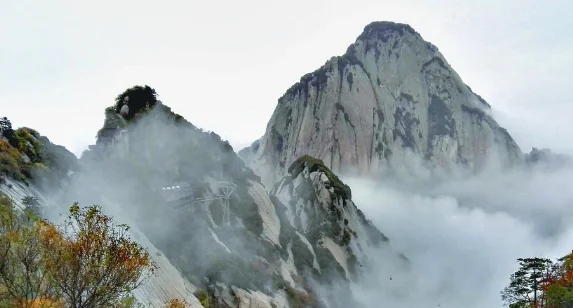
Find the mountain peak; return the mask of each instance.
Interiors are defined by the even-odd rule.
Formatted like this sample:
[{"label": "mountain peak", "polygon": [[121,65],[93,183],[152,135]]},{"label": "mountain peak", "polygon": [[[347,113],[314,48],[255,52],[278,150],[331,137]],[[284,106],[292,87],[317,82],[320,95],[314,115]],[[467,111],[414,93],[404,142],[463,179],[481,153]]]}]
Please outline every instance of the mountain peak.
[{"label": "mountain peak", "polygon": [[377,39],[386,40],[390,33],[397,33],[403,35],[406,33],[410,33],[414,35],[420,35],[411,26],[407,24],[397,23],[389,21],[374,21],[366,26],[363,31],[358,38],[358,40]]},{"label": "mountain peak", "polygon": [[319,87],[326,84],[327,80],[336,69],[342,74],[348,65],[358,65],[365,71],[366,67],[358,52],[362,45],[366,53],[371,52],[375,55],[376,62],[384,52],[381,45],[389,42],[392,37],[394,40],[391,49],[395,50],[399,48],[399,38],[408,33],[417,37],[426,45],[426,48],[432,51],[438,51],[435,46],[427,42],[423,41],[419,33],[414,30],[410,25],[386,21],[376,21],[367,25],[362,33],[357,38],[355,43],[351,44],[343,55],[330,58],[323,66],[318,69],[301,77],[299,82],[290,87],[279,100],[279,102],[286,98],[298,95],[308,95],[310,87]]},{"label": "mountain peak", "polygon": [[435,46],[424,40],[410,25],[382,21],[369,24],[343,55],[330,58],[322,67],[304,76],[280,98],[262,139],[254,146],[240,152],[241,157],[258,173],[269,188],[288,172],[288,166],[298,158],[306,154],[321,159],[334,173],[363,174],[375,174],[400,169],[399,165],[410,165],[411,152],[431,169],[446,171],[457,165],[477,173],[492,159],[507,167],[523,161],[523,154],[506,130],[499,126],[490,114],[490,105],[466,85]]}]

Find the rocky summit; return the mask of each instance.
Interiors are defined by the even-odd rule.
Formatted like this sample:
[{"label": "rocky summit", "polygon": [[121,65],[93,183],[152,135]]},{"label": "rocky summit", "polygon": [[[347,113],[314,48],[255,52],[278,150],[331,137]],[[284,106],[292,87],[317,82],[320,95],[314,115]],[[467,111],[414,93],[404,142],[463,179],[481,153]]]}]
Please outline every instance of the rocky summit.
[{"label": "rocky summit", "polygon": [[523,153],[508,132],[497,124],[490,114],[490,105],[466,85],[435,46],[423,39],[421,35],[408,25],[389,22],[375,22],[366,26],[354,44],[350,45],[344,55],[331,58],[319,69],[304,76],[280,98],[263,136],[249,147],[240,151],[240,155],[262,179],[269,188],[286,174],[291,163],[304,154],[321,159],[335,173],[371,174],[387,171],[411,156],[422,158],[429,167],[448,171],[451,166],[463,166],[476,173],[492,159],[507,167],[523,161]]},{"label": "rocky summit", "polygon": [[[385,254],[389,261],[408,268],[408,260],[390,246],[388,238],[371,223],[352,201],[351,190],[320,160],[305,155],[289,165],[286,174],[269,194],[259,178],[217,134],[199,129],[156,99],[155,89],[136,86],[119,95],[115,105],[106,109],[104,124],[97,134],[97,142],[82,154],[81,158],[63,166],[48,189],[36,185],[34,178],[26,182],[15,173],[4,172],[0,192],[15,200],[17,208],[24,209],[21,199],[31,195],[37,199],[45,217],[53,219],[75,200],[82,205],[100,204],[106,213],[131,226],[130,235],[145,247],[159,267],[155,275],[134,293],[137,301],[147,307],[162,307],[170,299],[183,299],[192,307],[361,307],[351,291],[351,284],[361,279],[373,266],[374,250]],[[24,164],[22,152],[2,140],[5,151]],[[38,154],[49,147],[38,144]]]}]

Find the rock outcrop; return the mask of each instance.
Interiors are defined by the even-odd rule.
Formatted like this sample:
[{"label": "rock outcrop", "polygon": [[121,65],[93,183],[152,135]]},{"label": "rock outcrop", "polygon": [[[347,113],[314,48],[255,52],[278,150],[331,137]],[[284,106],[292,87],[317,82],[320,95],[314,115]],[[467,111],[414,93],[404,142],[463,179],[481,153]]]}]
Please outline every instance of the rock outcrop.
[{"label": "rock outcrop", "polygon": [[239,153],[242,158],[263,180],[268,189],[286,173],[289,165],[298,158],[307,154],[320,159],[337,174],[344,173],[372,174],[390,169],[398,162],[409,164],[405,158],[412,154],[425,160],[429,167],[447,171],[454,165],[462,165],[472,172],[480,171],[492,158],[504,165],[512,165],[523,160],[523,154],[508,132],[497,124],[490,114],[490,105],[466,85],[434,45],[423,40],[419,33],[407,25],[388,22],[374,22],[365,27],[364,31],[342,56],[332,58],[318,70],[304,76],[280,98],[263,137]]},{"label": "rock outcrop", "polygon": [[[377,247],[390,250],[389,239],[377,229],[365,217],[352,201],[350,188],[346,185],[319,160],[308,156],[303,156],[292,163],[288,170],[288,175],[278,182],[271,192],[271,196],[276,199],[279,216],[283,225],[280,239],[282,247],[288,247],[289,255],[294,255],[294,263],[299,272],[309,268],[317,275],[317,279],[329,279],[333,276],[337,276],[343,279],[352,280],[359,278],[362,270],[369,268],[369,257],[376,257],[367,255],[366,249]],[[395,253],[394,258],[403,260],[403,265],[407,267],[407,259]]]}]

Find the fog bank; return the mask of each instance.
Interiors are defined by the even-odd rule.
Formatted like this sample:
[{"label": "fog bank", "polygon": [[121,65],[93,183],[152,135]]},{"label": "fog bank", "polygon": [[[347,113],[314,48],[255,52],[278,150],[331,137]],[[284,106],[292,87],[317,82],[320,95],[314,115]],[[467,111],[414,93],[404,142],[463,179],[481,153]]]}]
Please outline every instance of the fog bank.
[{"label": "fog bank", "polygon": [[354,201],[384,234],[389,237],[393,247],[411,259],[413,271],[409,274],[392,271],[382,257],[377,268],[364,282],[354,286],[355,291],[368,307],[486,307],[503,307],[499,293],[509,282],[509,277],[517,268],[516,259],[522,257],[542,256],[551,258],[560,257],[573,250],[573,191],[569,187],[573,174],[571,166],[553,170],[532,170],[518,169],[511,171],[490,170],[479,176],[468,178],[457,178],[436,184],[405,184],[390,180],[379,181],[356,178],[342,178],[351,188]]}]

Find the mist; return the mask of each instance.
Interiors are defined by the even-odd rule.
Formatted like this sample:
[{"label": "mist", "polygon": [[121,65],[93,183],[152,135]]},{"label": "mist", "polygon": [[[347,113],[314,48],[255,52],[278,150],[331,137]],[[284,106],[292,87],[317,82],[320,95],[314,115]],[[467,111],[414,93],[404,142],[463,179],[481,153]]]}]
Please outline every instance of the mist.
[{"label": "mist", "polygon": [[[134,229],[132,238],[145,244],[151,242],[191,283],[200,288],[207,282],[204,277],[215,276],[219,282],[233,281],[237,283],[234,263],[229,265],[229,258],[250,262],[259,248],[258,242],[247,239],[247,232],[233,232],[233,226],[226,226],[217,220],[217,213],[221,211],[219,200],[207,201],[176,209],[166,201],[162,187],[190,184],[196,197],[203,197],[217,193],[216,182],[221,180],[234,181],[233,176],[243,171],[244,165],[234,153],[231,147],[214,134],[200,130],[184,120],[176,120],[173,116],[156,108],[129,127],[129,139],[125,138],[112,147],[84,151],[78,168],[71,176],[68,183],[58,190],[45,194],[49,204],[46,218],[59,223],[72,202],[79,202],[79,206],[100,205],[105,214],[113,217],[117,224],[127,224]],[[234,214],[238,207],[235,203],[241,197],[237,191],[231,198],[233,217],[242,217]],[[225,264],[225,271],[219,272],[221,261]],[[243,206],[245,213],[252,209]]]},{"label": "mist", "polygon": [[[509,282],[509,276],[517,269],[516,258],[536,256],[554,258],[563,256],[573,250],[573,191],[569,187],[573,174],[571,164],[551,169],[541,167],[504,169],[493,163],[476,177],[454,169],[453,175],[434,181],[430,171],[424,169],[423,164],[413,161],[406,165],[412,175],[384,178],[340,177],[351,188],[353,202],[390,240],[391,250],[384,247],[367,248],[366,252],[373,261],[365,276],[351,285],[354,297],[366,307],[420,308],[435,307],[502,308],[500,292]],[[69,183],[58,190],[45,195],[49,201],[48,219],[58,222],[68,206],[77,201],[83,206],[98,204],[118,223],[126,223],[139,229],[178,269],[196,285],[204,283],[203,278],[212,274],[211,270],[230,256],[251,261],[259,248],[258,243],[233,229],[212,228],[214,202],[198,204],[192,208],[178,209],[167,207],[161,196],[161,187],[184,182],[207,181],[206,191],[214,191],[213,181],[230,180],[229,175],[242,172],[251,173],[218,136],[204,132],[185,122],[177,124],[160,112],[152,112],[130,127],[129,142],[108,149],[106,154],[97,157],[96,151],[85,151]],[[247,269],[236,267],[218,277],[223,282],[235,282],[237,275],[248,277]],[[315,285],[321,294],[345,294],[336,291],[337,283],[332,281],[328,286]],[[407,271],[400,263],[396,253],[403,253],[411,263]],[[230,209],[238,218],[250,209],[237,205]],[[322,299],[333,304],[338,301],[335,297]],[[321,288],[331,288],[330,292],[321,292]]]},{"label": "mist", "polygon": [[401,271],[387,264],[388,259],[380,258],[379,262],[365,279],[353,285],[353,291],[367,307],[455,307],[482,308],[503,307],[500,292],[509,282],[510,275],[517,270],[517,257],[562,257],[573,250],[573,190],[569,189],[573,173],[571,165],[560,168],[518,168],[510,169],[491,168],[476,176],[458,176],[440,182],[404,181],[387,179],[342,178],[351,187],[353,201],[389,239],[394,250],[404,253],[411,262],[411,271]]}]

